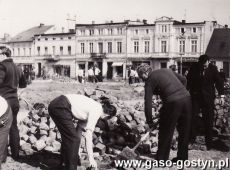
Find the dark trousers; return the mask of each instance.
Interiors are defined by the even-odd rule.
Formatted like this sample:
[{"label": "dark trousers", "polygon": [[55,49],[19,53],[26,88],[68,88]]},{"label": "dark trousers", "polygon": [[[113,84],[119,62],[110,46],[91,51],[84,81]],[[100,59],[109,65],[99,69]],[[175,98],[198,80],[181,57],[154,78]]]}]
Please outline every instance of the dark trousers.
[{"label": "dark trousers", "polygon": [[61,151],[61,157],[62,161],[66,164],[66,170],[77,170],[78,154],[81,141],[82,127],[81,129],[78,125],[76,129],[75,127],[72,120],[73,120],[73,116],[71,110],[71,106],[68,100],[65,96],[62,95],[52,100],[48,107],[49,114],[55,123],[61,135],[62,140]]},{"label": "dark trousers", "polygon": [[4,114],[0,117],[0,121],[2,121],[6,122],[4,126],[0,127],[0,170],[1,170],[1,164],[3,160],[4,162],[6,158],[5,155],[5,151],[7,151],[7,149],[8,137],[11,125],[13,120],[11,108],[9,106],[8,108],[5,114]]},{"label": "dark trousers", "polygon": [[[14,99],[7,99],[7,101],[9,105],[11,108],[13,116],[13,121],[10,129],[9,138],[9,143],[11,150],[12,158],[17,159],[19,158],[20,142],[19,130],[17,124],[17,117],[19,109],[20,105],[19,107],[19,102],[17,98],[12,98]],[[6,156],[7,152],[5,155],[6,158],[7,154]]]},{"label": "dark trousers", "polygon": [[212,132],[214,120],[214,98],[211,98],[207,96],[206,97],[202,96],[192,96],[192,123],[193,121],[191,132],[191,137],[190,141],[191,143],[195,142],[196,137],[198,133],[197,130],[198,127],[197,122],[199,122],[198,119],[199,118],[198,116],[200,112],[202,113],[203,123],[204,121],[205,133],[205,137],[206,145],[207,147],[211,147],[212,143],[212,139],[213,135]]},{"label": "dark trousers", "polygon": [[189,136],[191,121],[191,112],[192,110],[191,101],[190,97],[185,97],[185,98],[175,101],[163,104],[163,106],[160,112],[159,136],[158,145],[158,149],[156,157],[157,160],[168,160],[170,151],[171,143],[171,142],[176,126],[179,134],[178,141],[178,147],[177,158],[183,160],[189,159],[188,158],[188,148]]},{"label": "dark trousers", "polygon": [[82,82],[83,77],[82,76],[78,76],[78,80],[81,84]]}]

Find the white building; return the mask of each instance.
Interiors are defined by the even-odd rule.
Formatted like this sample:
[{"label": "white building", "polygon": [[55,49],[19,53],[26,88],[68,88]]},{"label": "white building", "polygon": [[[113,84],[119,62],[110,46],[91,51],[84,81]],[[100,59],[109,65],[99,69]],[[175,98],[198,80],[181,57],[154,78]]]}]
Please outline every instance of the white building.
[{"label": "white building", "polygon": [[12,57],[14,58],[14,62],[17,64],[24,66],[24,67],[27,66],[31,69],[33,65],[34,66],[35,61],[34,54],[35,48],[34,39],[34,35],[37,34],[43,34],[49,30],[53,27],[53,25],[49,25],[47,26],[43,24],[40,24],[40,25],[29,29],[18,34],[14,37],[11,37],[13,38],[9,40],[7,44],[11,47],[12,53]]},{"label": "white building", "polygon": [[168,67],[172,64],[177,64],[180,72],[183,67],[183,72],[190,66],[192,62],[196,61],[200,55],[205,53],[208,44],[214,28],[221,28],[222,26],[218,25],[216,21],[210,21],[187,23],[184,19],[180,22],[168,17],[162,17],[149,24],[146,20],[140,20],[134,21],[126,20],[122,22],[108,22],[100,24],[93,22],[90,24],[75,24],[75,30],[61,31],[57,31],[54,26],[44,26],[42,23],[39,27],[34,27],[19,34],[10,41],[9,44],[13,50],[14,61],[21,64],[34,66],[39,77],[44,70],[51,75],[56,74],[75,78],[79,67],[85,70],[85,75],[88,76],[88,69],[93,65],[97,64],[103,76],[108,79],[127,78],[127,68],[131,65],[135,67],[142,63],[149,63],[155,69]]}]

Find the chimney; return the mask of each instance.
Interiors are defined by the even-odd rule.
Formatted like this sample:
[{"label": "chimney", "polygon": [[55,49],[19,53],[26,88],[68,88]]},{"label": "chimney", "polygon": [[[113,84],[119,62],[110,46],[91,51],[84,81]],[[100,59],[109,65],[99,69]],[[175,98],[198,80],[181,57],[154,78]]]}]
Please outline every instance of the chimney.
[{"label": "chimney", "polygon": [[69,29],[69,33],[74,33],[76,31],[73,29]]},{"label": "chimney", "polygon": [[113,20],[111,20],[110,23],[113,23]]},{"label": "chimney", "polygon": [[64,29],[66,28],[62,27],[61,30],[62,28],[62,33],[64,33]]},{"label": "chimney", "polygon": [[92,25],[96,24],[95,23],[95,21],[92,21]]},{"label": "chimney", "polygon": [[41,22],[39,26],[40,27],[44,26],[43,22],[42,24]]},{"label": "chimney", "polygon": [[228,28],[228,27],[227,23],[224,27],[224,28]]},{"label": "chimney", "polygon": [[147,20],[145,19],[143,19],[143,23],[146,25],[147,24]]},{"label": "chimney", "polygon": [[185,24],[186,22],[186,20],[182,20],[182,23]]}]

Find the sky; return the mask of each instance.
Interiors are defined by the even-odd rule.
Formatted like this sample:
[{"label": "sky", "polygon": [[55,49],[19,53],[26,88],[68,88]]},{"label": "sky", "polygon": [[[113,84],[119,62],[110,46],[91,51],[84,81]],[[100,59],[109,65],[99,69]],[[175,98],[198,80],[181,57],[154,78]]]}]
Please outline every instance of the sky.
[{"label": "sky", "polygon": [[76,23],[83,24],[88,24],[93,22],[98,23],[104,23],[107,21],[121,22],[125,20],[147,19],[149,23],[154,23],[155,19],[165,16],[171,17],[176,20],[180,21],[186,18],[186,22],[192,22],[215,21],[222,25],[228,24],[230,28],[230,0],[0,0],[0,38],[2,38],[5,32],[13,36],[32,27],[37,26],[41,23],[48,25],[55,25],[58,27],[70,28],[74,21],[71,22],[66,19],[74,19],[76,15]]}]

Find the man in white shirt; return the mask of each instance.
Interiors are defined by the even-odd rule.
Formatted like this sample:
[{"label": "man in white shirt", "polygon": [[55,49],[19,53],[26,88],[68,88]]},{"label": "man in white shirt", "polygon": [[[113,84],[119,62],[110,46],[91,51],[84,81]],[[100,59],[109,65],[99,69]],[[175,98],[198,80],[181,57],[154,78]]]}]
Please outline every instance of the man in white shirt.
[{"label": "man in white shirt", "polygon": [[[50,115],[56,124],[58,129],[61,134],[62,142],[61,157],[64,158],[64,162],[66,166],[66,170],[77,170],[77,162],[79,158],[78,154],[81,141],[82,131],[86,132],[85,133],[86,141],[86,147],[89,159],[90,166],[97,168],[97,164],[93,156],[93,150],[92,135],[94,131],[97,122],[100,117],[103,118],[106,114],[112,116],[116,115],[116,108],[108,103],[102,104],[94,100],[83,95],[73,94],[68,94],[66,95],[62,95],[54,99],[49,105],[48,110]],[[75,128],[73,122],[73,118],[78,119],[77,128]]]},{"label": "man in white shirt", "polygon": [[101,72],[99,68],[96,66],[95,67],[95,71],[94,69],[95,75],[95,82],[98,83],[96,82],[100,81],[100,77],[99,73]]},{"label": "man in white shirt", "polygon": [[88,71],[88,81],[90,82],[94,82],[94,72],[92,66]]},{"label": "man in white shirt", "polygon": [[13,120],[12,112],[11,109],[8,104],[4,98],[0,96],[0,170],[1,170],[1,163],[5,161],[4,159],[5,152],[7,152],[7,147],[9,131]]},{"label": "man in white shirt", "polygon": [[78,80],[81,84],[82,83],[83,75],[84,77],[84,72],[82,68],[79,68],[78,73]]}]

